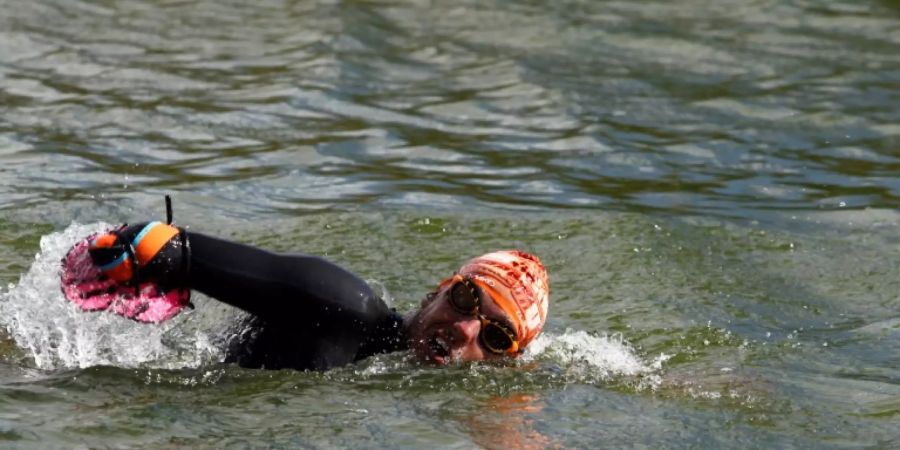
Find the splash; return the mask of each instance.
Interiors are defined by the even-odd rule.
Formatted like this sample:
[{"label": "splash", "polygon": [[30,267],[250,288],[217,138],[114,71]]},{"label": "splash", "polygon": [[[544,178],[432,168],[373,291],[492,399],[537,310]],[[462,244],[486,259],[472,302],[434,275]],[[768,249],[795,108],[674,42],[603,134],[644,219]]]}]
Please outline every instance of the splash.
[{"label": "splash", "polygon": [[28,271],[20,278],[19,283],[0,293],[0,324],[26,354],[31,363],[40,369],[81,368],[100,365],[127,367],[174,368],[196,367],[207,361],[222,359],[222,351],[216,337],[201,329],[189,318],[194,312],[187,312],[162,324],[154,325],[141,324],[109,312],[85,313],[64,299],[60,289],[59,278],[60,262],[68,249],[85,236],[110,228],[108,224],[102,223],[83,225],[73,223],[64,231],[41,237],[40,250]]},{"label": "splash", "polygon": [[[596,384],[621,386],[631,390],[656,390],[662,383],[662,365],[672,356],[663,354],[649,360],[642,359],[630,344],[620,335],[599,335],[584,331],[567,330],[560,334],[545,332],[530,343],[525,353],[515,360],[487,362],[459,362],[446,366],[422,365],[410,354],[388,354],[372,357],[351,368],[338,368],[320,376],[332,381],[339,380],[357,383],[366,382],[382,383],[390,389],[403,389],[425,387],[429,390],[448,391],[462,389],[505,395],[512,392],[572,384]],[[398,379],[396,374],[407,374]]]},{"label": "splash", "polygon": [[566,330],[563,334],[544,333],[532,342],[523,356],[523,361],[531,361],[554,364],[570,379],[581,381],[608,381],[620,378],[640,378],[639,387],[654,389],[659,383],[659,373],[663,363],[672,356],[661,354],[649,362],[643,360],[621,335],[597,335],[582,331]]},{"label": "splash", "polygon": [[389,309],[394,307],[394,299],[392,295],[387,288],[386,284],[376,279],[365,279],[366,283],[376,292],[380,292],[379,296]]}]

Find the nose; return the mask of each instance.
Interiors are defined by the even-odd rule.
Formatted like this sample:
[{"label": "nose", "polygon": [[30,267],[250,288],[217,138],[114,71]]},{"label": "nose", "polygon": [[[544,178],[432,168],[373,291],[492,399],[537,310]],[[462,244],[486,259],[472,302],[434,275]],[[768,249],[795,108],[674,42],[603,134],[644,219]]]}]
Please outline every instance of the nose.
[{"label": "nose", "polygon": [[476,339],[480,331],[480,327],[481,325],[479,320],[472,318],[474,319],[460,320],[453,325],[453,329],[459,344],[464,345],[469,343]]}]

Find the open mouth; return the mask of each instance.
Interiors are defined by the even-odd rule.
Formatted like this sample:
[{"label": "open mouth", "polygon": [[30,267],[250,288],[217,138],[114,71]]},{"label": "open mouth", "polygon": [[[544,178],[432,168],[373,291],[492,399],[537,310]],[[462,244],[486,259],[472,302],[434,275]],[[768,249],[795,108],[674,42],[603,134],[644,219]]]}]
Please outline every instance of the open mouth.
[{"label": "open mouth", "polygon": [[451,351],[449,342],[441,336],[436,334],[428,341],[429,353],[432,360],[441,365],[446,364],[450,361]]}]

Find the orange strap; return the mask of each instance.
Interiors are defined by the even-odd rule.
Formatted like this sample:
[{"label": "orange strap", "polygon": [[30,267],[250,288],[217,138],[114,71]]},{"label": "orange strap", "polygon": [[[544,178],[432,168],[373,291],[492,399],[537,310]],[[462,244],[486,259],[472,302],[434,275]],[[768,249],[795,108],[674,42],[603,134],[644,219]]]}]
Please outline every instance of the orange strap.
[{"label": "orange strap", "polygon": [[173,237],[179,233],[178,229],[169,225],[158,223],[146,232],[146,233],[140,240],[135,248],[135,254],[140,266],[144,266],[150,262],[153,258],[162,248]]}]

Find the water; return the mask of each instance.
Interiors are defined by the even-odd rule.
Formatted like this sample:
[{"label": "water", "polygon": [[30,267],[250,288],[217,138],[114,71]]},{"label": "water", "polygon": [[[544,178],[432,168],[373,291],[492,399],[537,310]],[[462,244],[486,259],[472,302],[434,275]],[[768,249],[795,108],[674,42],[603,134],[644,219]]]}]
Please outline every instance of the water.
[{"label": "water", "polygon": [[[893,448],[900,439],[900,257],[900,88],[900,3],[887,0],[508,2],[347,1],[343,2],[0,1],[0,285],[0,446],[18,448],[145,447],[523,447]],[[398,309],[409,312],[436,282],[470,257],[497,248],[519,247],[539,254],[551,273],[551,310],[545,333],[517,362],[432,368],[418,365],[405,354],[386,355],[324,373],[245,370],[219,362],[239,312],[197,295],[196,308],[159,327],[144,326],[106,314],[79,314],[66,305],[55,287],[55,262],[77,236],[106,224],[164,217],[162,194],[173,194],[178,224],[277,250],[322,254],[372,281]]]}]

